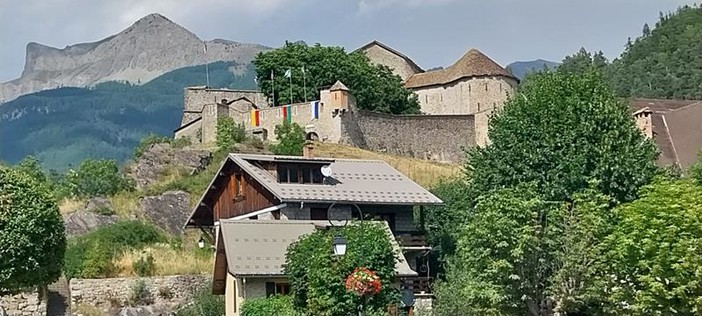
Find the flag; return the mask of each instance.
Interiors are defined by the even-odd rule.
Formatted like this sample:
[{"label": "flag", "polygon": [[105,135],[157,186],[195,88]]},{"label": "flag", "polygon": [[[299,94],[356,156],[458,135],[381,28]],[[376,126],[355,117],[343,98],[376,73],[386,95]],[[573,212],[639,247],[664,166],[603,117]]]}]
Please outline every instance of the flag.
[{"label": "flag", "polygon": [[291,69],[290,69],[286,70],[286,71],[284,75],[285,78],[291,78]]},{"label": "flag", "polygon": [[287,116],[286,114],[285,120],[289,123],[293,122],[292,121],[292,116],[291,105],[287,105],[286,107],[285,105],[286,111]]},{"label": "flag", "polygon": [[319,101],[312,101],[310,104],[311,115],[311,119],[318,119],[319,117]]},{"label": "flag", "polygon": [[204,54],[207,54],[207,49],[206,42],[203,42],[203,50]]},{"label": "flag", "polygon": [[271,74],[270,79],[273,80],[274,78],[274,72],[275,71],[271,70]]},{"label": "flag", "polygon": [[258,85],[258,81],[256,77],[254,77],[254,81],[256,85]]},{"label": "flag", "polygon": [[251,114],[251,126],[253,127],[257,127],[260,125],[260,121],[259,110],[252,110],[250,116]]},{"label": "flag", "polygon": [[305,69],[303,65],[301,68],[301,71],[304,75],[305,73]]}]

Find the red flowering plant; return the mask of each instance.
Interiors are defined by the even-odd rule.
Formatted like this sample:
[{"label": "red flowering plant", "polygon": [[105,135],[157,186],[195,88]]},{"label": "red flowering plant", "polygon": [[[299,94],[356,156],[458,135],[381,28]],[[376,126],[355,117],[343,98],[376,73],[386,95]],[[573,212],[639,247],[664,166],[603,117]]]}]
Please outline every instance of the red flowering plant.
[{"label": "red flowering plant", "polygon": [[378,294],[381,289],[381,282],[379,277],[376,273],[369,269],[361,267],[357,268],[346,278],[345,285],[347,291],[352,292],[359,296],[367,295],[371,295]]}]

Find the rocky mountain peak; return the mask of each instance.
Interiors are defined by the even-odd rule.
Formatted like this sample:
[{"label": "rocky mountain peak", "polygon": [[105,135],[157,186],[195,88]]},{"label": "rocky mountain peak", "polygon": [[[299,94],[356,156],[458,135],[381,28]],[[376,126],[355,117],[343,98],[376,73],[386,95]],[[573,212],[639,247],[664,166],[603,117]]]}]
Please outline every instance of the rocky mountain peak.
[{"label": "rocky mountain peak", "polygon": [[143,84],[169,71],[184,67],[219,61],[234,61],[241,64],[249,64],[257,53],[268,48],[260,45],[221,40],[207,43],[207,57],[203,52],[203,41],[193,33],[157,12],[141,18],[122,31],[96,42],[73,44],[60,49],[33,42],[27,44],[25,67],[20,78],[0,84],[0,103],[11,100],[25,94],[58,87],[84,87],[107,81],[125,81],[137,84]]}]

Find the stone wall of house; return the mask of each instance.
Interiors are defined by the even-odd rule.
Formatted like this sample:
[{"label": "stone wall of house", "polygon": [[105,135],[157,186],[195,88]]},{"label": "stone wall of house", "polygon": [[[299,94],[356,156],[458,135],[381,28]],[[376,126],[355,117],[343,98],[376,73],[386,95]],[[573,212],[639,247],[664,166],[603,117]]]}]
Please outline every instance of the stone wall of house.
[{"label": "stone wall of house", "polygon": [[464,157],[463,147],[470,147],[475,146],[474,115],[392,115],[362,111],[354,111],[345,114],[342,131],[345,136],[341,139],[348,144],[381,152],[385,152],[422,159],[441,161],[461,162]]},{"label": "stone wall of house", "polygon": [[403,58],[377,45],[373,45],[363,50],[363,51],[369,59],[371,63],[375,64],[384,65],[390,68],[393,72],[395,74],[401,77],[403,81],[407,80],[411,76],[415,73],[415,72],[411,65]]},{"label": "stone wall of house", "polygon": [[192,294],[210,281],[210,275],[176,275],[172,276],[164,276],[139,278],[135,277],[125,278],[90,279],[70,279],[71,305],[83,304],[96,307],[104,311],[127,306],[134,287],[140,280],[144,281],[154,304],[177,306],[188,302]]},{"label": "stone wall of house", "polygon": [[513,94],[517,84],[516,80],[504,77],[497,76],[495,77],[479,77],[463,79],[448,84],[416,88],[412,89],[417,95],[420,106],[423,113],[435,115],[452,114],[473,114],[488,110],[492,110],[502,106],[509,96]]},{"label": "stone wall of house", "polygon": [[3,309],[10,316],[42,316],[46,315],[46,296],[44,291],[37,291],[35,292],[26,292],[14,295],[2,296],[0,298],[0,314]]}]

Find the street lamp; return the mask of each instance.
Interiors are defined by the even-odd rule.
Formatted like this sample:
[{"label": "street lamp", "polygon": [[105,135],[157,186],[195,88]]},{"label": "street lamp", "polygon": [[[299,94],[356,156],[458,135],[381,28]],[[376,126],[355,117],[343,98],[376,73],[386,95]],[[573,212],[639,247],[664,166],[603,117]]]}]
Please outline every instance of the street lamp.
[{"label": "street lamp", "polygon": [[[347,242],[345,238],[341,234],[337,234],[332,241],[332,248],[334,256],[344,256],[346,252],[347,246]],[[327,213],[327,217],[330,224],[333,228],[335,226],[331,218],[331,212],[332,208],[336,205],[336,201],[329,206]],[[357,209],[359,213],[360,217],[359,216],[360,221],[363,221],[363,214],[359,206],[355,204],[351,204]],[[345,223],[340,226],[345,226],[349,221],[345,221]]]},{"label": "street lamp", "polygon": [[199,248],[202,249],[205,247],[205,242],[203,238],[201,236],[197,243]]},{"label": "street lamp", "polygon": [[335,256],[341,256],[345,255],[347,246],[347,242],[345,238],[339,234],[333,238],[332,242],[333,252]]}]

